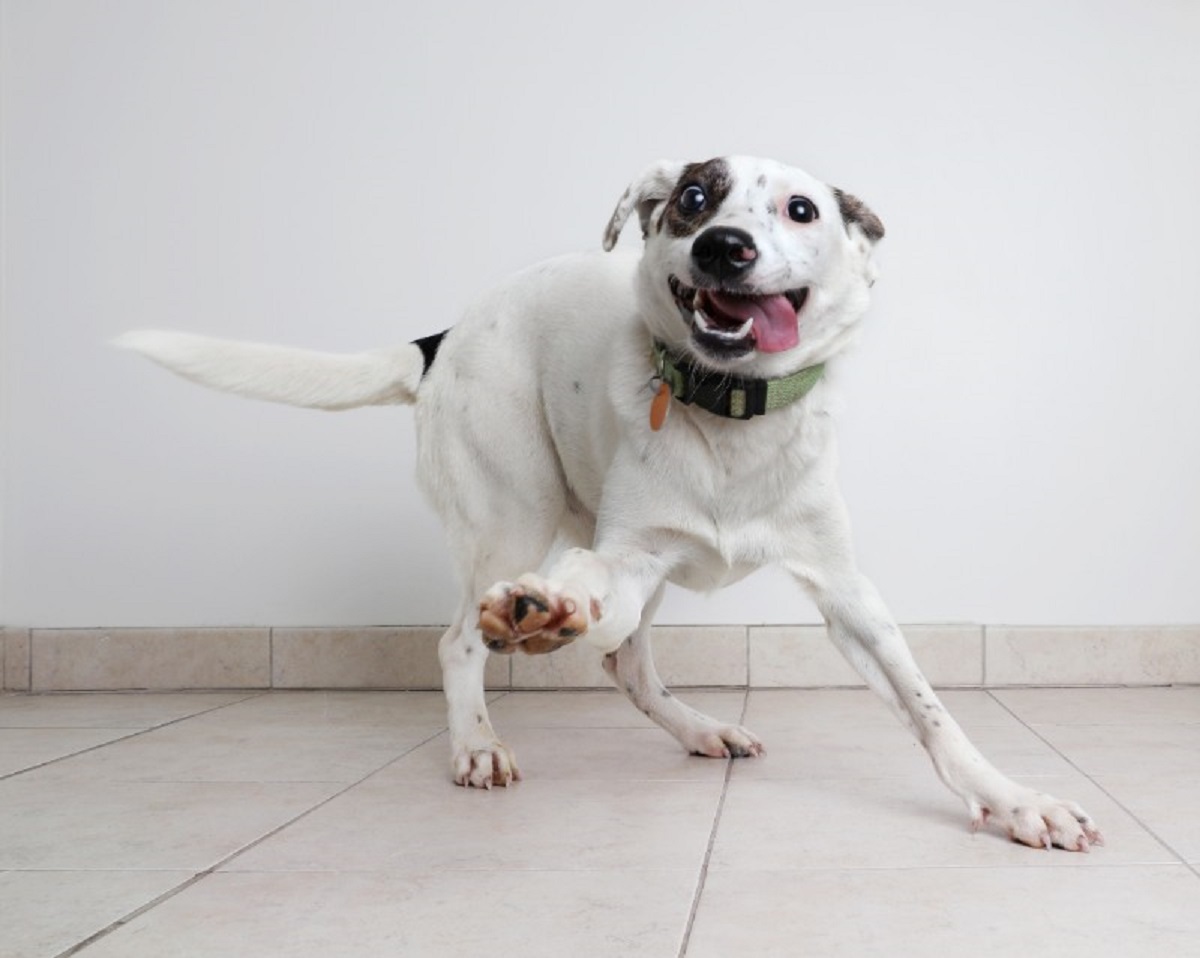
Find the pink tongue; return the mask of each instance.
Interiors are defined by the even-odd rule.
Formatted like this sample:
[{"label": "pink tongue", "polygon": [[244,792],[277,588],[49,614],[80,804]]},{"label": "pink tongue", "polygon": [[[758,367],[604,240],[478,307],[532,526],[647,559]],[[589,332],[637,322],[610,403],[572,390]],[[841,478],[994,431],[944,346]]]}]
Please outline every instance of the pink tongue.
[{"label": "pink tongue", "polygon": [[757,349],[762,352],[781,352],[795,347],[799,342],[797,314],[789,300],[783,294],[750,298],[730,296],[717,291],[708,291],[707,296],[724,315],[742,320],[753,319],[753,329]]}]

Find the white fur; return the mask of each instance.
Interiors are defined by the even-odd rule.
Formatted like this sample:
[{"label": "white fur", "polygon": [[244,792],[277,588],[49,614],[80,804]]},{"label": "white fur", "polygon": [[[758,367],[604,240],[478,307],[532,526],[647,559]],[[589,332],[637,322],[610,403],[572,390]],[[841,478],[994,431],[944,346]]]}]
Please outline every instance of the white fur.
[{"label": "white fur", "polygon": [[[450,332],[424,381],[416,346],[347,358],[217,342],[174,334],[142,333],[124,343],[206,385],[273,400],[332,408],[379,402],[416,402],[420,484],[443,521],[464,588],[462,603],[439,647],[448,702],[454,780],[489,788],[519,778],[515,759],[489,723],[482,686],[486,656],[479,621],[512,623],[516,644],[557,635],[550,626],[525,634],[517,622],[519,597],[537,596],[553,616],[572,616],[616,683],[638,706],[692,752],[715,756],[757,756],[762,744],[750,731],[700,715],[667,693],[655,671],[650,650],[650,623],[666,582],[713,590],[767,564],[779,564],[807,589],[826,618],[833,642],[925,746],[941,779],[966,803],[976,827],[989,818],[1022,843],[1085,850],[1101,836],[1078,807],[1018,786],[985,761],[939,702],[878,595],[856,568],[846,512],[836,485],[836,451],[827,378],[799,402],[743,423],[673,401],[664,429],[652,432],[647,418],[653,391],[652,335],[684,355],[698,349],[667,287],[667,274],[691,277],[693,235],[676,236],[664,225],[667,203],[686,167],[664,161],[652,166],[626,190],[604,236],[609,249],[635,209],[647,238],[644,252],[568,256],[527,269],[475,305]],[[809,175],[770,161],[738,157],[725,160],[733,188],[705,226],[733,226],[753,236],[757,251],[752,278],[761,292],[808,287],[795,349],[706,361],[715,372],[772,378],[836,358],[851,340],[874,280],[873,245],[861,220],[843,221],[836,193]],[[812,223],[793,223],[783,210],[794,194],[814,200],[821,215]],[[539,575],[557,538],[570,545]]]},{"label": "white fur", "polygon": [[114,344],[143,354],[180,375],[204,386],[249,397],[303,407],[339,410],[370,405],[414,402],[422,368],[420,351],[409,345],[357,354],[337,355],[272,345],[227,341],[172,331],[141,330],[128,332],[115,340]]}]

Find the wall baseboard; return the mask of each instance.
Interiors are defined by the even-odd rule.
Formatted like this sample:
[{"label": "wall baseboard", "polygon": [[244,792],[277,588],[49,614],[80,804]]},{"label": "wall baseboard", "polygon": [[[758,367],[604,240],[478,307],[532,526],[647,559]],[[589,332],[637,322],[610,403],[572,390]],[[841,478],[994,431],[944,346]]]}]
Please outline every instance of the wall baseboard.
[{"label": "wall baseboard", "polygon": [[[0,635],[0,672],[5,690],[38,692],[225,689],[436,689],[442,686],[436,648],[441,627],[292,628],[4,629]],[[910,625],[903,629],[920,665],[935,686],[954,687],[1167,685],[1200,683],[1200,626],[1074,627],[955,625]],[[707,626],[655,626],[656,660],[663,680],[676,687],[824,688],[864,686],[860,679],[825,639],[823,626]],[[490,657],[486,683],[493,689],[608,688],[597,654],[582,643],[546,656]]]}]

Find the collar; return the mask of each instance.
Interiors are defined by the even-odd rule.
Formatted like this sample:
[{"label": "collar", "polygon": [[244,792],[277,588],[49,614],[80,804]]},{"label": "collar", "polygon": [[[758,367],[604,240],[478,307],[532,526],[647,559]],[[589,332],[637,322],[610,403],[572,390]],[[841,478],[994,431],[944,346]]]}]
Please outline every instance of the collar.
[{"label": "collar", "polygon": [[674,398],[686,404],[693,404],[722,417],[743,420],[792,404],[807,395],[822,377],[825,365],[817,364],[777,379],[746,378],[722,374],[673,356],[665,345],[655,339],[653,349],[657,378],[668,387]]}]

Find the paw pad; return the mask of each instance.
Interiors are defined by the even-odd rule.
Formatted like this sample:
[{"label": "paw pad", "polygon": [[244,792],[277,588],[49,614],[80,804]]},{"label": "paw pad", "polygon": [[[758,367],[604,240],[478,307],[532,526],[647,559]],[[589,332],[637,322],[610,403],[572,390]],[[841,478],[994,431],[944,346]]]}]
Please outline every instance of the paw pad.
[{"label": "paw pad", "polygon": [[587,619],[572,599],[556,594],[553,590],[532,582],[527,577],[517,584],[501,583],[489,590],[480,604],[479,626],[486,646],[493,652],[511,654],[519,650],[527,654],[546,654],[568,644],[587,631]]}]

